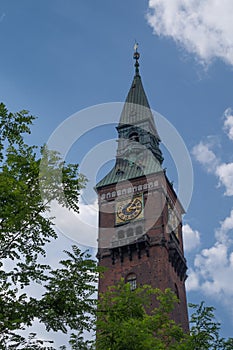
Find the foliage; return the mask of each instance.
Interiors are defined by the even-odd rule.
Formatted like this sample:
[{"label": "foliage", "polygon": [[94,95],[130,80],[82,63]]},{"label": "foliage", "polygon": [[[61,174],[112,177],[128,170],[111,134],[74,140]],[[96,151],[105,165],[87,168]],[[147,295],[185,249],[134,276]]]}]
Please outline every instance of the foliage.
[{"label": "foliage", "polygon": [[[167,288],[164,293],[158,289],[154,289],[147,285],[138,288],[132,292],[129,284],[125,284],[123,280],[119,284],[109,288],[107,292],[101,295],[99,300],[97,322],[97,350],[112,350],[167,349],[184,349],[184,345],[186,340],[186,336],[180,326],[176,325],[174,321],[171,320],[169,316],[177,300],[175,295]],[[158,306],[149,316],[146,312],[146,307],[149,307],[151,297],[156,297],[158,302]]]},{"label": "foliage", "polygon": [[[70,252],[66,252],[67,258],[61,261],[59,268],[53,269],[42,262],[46,254],[46,245],[57,237],[51,218],[45,215],[49,210],[53,201],[57,201],[60,205],[78,212],[78,201],[80,189],[85,185],[85,178],[78,173],[78,166],[74,164],[65,164],[56,152],[52,152],[45,147],[40,148],[25,144],[25,135],[30,133],[30,128],[35,118],[26,111],[15,113],[9,113],[4,104],[0,104],[0,348],[4,350],[25,350],[53,349],[52,342],[38,339],[35,333],[30,333],[26,339],[20,331],[28,328],[36,320],[44,324],[47,330],[66,332],[72,331],[69,350],[120,350],[175,349],[203,350],[207,349],[228,350],[233,349],[233,338],[225,339],[220,336],[220,324],[215,320],[213,307],[206,307],[203,302],[199,305],[191,305],[194,311],[191,317],[191,327],[190,334],[185,334],[179,325],[170,319],[170,314],[177,300],[175,295],[169,290],[161,291],[145,285],[131,292],[130,286],[122,281],[117,285],[109,288],[99,299],[97,312],[93,295],[97,278],[96,264],[89,255],[80,251],[75,245]],[[96,326],[98,330],[96,343],[84,339],[84,331],[93,330]],[[38,284],[42,291],[40,298],[31,297],[27,288]],[[150,306],[150,298],[157,298],[158,305],[150,314],[146,313]],[[61,346],[60,350],[65,350],[67,346]]]},{"label": "foliage", "polygon": [[220,336],[220,323],[215,320],[214,307],[205,306],[203,300],[200,305],[192,304],[189,306],[195,310],[191,316],[190,323],[191,327],[190,334],[190,349],[195,350],[203,349],[203,350],[207,349],[218,350],[224,349],[225,350],[229,350],[233,348],[233,338],[225,339]]},{"label": "foliage", "polygon": [[[82,334],[84,330],[93,327],[90,315],[94,313],[94,303],[92,295],[95,291],[94,282],[96,282],[96,265],[86,253],[82,253],[75,245],[72,252],[66,252],[68,258],[60,262],[60,268],[52,270],[50,266],[42,263],[46,253],[45,246],[57,237],[52,221],[46,214],[50,208],[52,201],[57,201],[63,206],[78,212],[78,200],[80,189],[85,185],[85,180],[78,172],[78,166],[64,163],[60,158],[58,154],[43,147],[39,150],[34,146],[27,145],[24,140],[26,134],[30,134],[30,128],[35,118],[26,111],[15,113],[9,113],[4,104],[0,104],[0,284],[0,349],[35,349],[50,348],[32,334],[27,340],[18,332],[32,325],[35,319],[44,324],[47,330],[67,332],[70,328]],[[43,291],[40,298],[36,298],[27,294],[27,287],[38,284]]]},{"label": "foliage", "polygon": [[[165,349],[172,350],[228,350],[233,349],[233,338],[225,339],[220,336],[220,323],[216,322],[214,314],[214,308],[205,306],[203,301],[200,305],[189,304],[194,310],[190,320],[190,333],[186,334],[179,325],[170,319],[170,315],[177,301],[175,294],[167,288],[164,292],[158,289],[154,289],[147,285],[140,287],[133,291],[130,290],[130,285],[121,280],[119,284],[115,286],[109,287],[107,292],[101,295],[99,299],[97,325],[97,335],[96,350],[136,350],[157,349],[161,350]],[[157,298],[158,306],[148,315],[146,312],[150,306],[151,298]]]}]

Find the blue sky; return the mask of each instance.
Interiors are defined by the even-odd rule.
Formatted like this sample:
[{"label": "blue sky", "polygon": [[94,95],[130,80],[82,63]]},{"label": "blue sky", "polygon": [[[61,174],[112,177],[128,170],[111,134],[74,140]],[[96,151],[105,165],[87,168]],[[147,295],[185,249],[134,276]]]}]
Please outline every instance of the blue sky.
[{"label": "blue sky", "polygon": [[[232,154],[233,138],[232,96],[233,76],[233,25],[230,17],[233,7],[231,0],[217,3],[211,0],[195,2],[159,0],[143,1],[136,0],[120,1],[76,1],[46,0],[34,1],[26,0],[16,1],[2,0],[0,4],[0,36],[1,44],[0,67],[0,98],[11,111],[27,109],[37,117],[29,142],[39,145],[45,143],[56,128],[72,114],[95,105],[112,102],[124,102],[134,74],[132,55],[135,38],[139,43],[141,76],[151,107],[169,120],[183,138],[192,160],[194,175],[194,185],[192,199],[184,219],[184,231],[189,272],[187,286],[189,303],[205,300],[207,304],[215,306],[218,319],[222,322],[222,332],[224,336],[232,336],[233,318],[233,285],[231,281],[233,274],[233,248],[232,244],[233,222],[232,202],[233,190],[233,158]],[[79,163],[90,150],[101,142],[116,137],[115,127],[106,126],[86,134],[73,146],[68,155],[68,159]],[[95,207],[94,198],[81,205],[83,220],[92,220],[92,224],[96,226],[96,211],[88,211]],[[166,159],[164,164],[169,178],[177,187],[177,176],[174,164],[163,147]],[[72,244],[68,239],[61,237],[61,247]],[[52,250],[48,256],[55,262],[55,254]],[[80,118],[79,123],[85,122]]]}]

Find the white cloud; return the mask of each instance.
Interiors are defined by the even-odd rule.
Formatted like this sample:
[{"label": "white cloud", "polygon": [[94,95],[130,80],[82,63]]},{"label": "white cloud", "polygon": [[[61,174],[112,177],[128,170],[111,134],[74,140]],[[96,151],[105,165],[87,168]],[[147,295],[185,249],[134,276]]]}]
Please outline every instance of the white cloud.
[{"label": "white cloud", "polygon": [[222,299],[227,306],[230,298],[233,298],[233,284],[229,282],[232,280],[233,272],[233,242],[231,238],[233,230],[233,210],[231,210],[230,215],[227,217],[220,223],[220,227],[215,232],[216,241],[214,245],[207,249],[203,249],[200,254],[195,255],[194,268],[191,272],[190,277],[190,281],[187,281],[187,286],[188,290],[197,290],[201,291],[205,294]]},{"label": "white cloud", "polygon": [[232,196],[233,194],[233,163],[221,163],[216,169],[215,173],[216,175],[219,179],[219,184],[225,186],[226,190],[224,194],[227,196]]},{"label": "white cloud", "polygon": [[98,223],[98,206],[97,199],[92,203],[85,204],[82,200],[82,198],[80,195],[79,209],[80,213],[76,213],[72,210],[69,210],[63,207],[56,202],[53,202],[51,206],[51,211],[49,214],[55,218],[53,221],[57,230],[65,236],[71,239],[77,243],[83,246],[95,248],[97,247]]},{"label": "white cloud", "polygon": [[188,272],[188,278],[186,282],[186,290],[188,291],[192,291],[199,290],[199,277],[198,273],[196,273],[193,269],[189,269]]},{"label": "white cloud", "polygon": [[219,58],[232,65],[233,63],[233,23],[232,18],[233,8],[233,4],[232,0],[223,0],[219,1],[213,0],[204,0],[200,1],[194,0],[149,0],[149,12],[147,16],[147,20],[156,35],[171,37],[176,42],[186,49],[187,51],[196,55],[202,63],[209,63],[214,58]]},{"label": "white cloud", "polygon": [[219,186],[224,186],[225,190],[224,195],[229,196],[233,196],[233,163],[221,163],[215,154],[211,149],[212,145],[209,143],[203,143],[202,140],[199,144],[193,147],[192,152],[193,155],[198,162],[203,165],[206,170],[216,176],[219,182]]},{"label": "white cloud", "polygon": [[195,264],[195,271],[199,276],[202,281],[199,286],[201,290],[205,293],[209,295],[228,298],[233,296],[233,284],[228,282],[232,280],[233,271],[232,256],[232,252],[229,252],[227,245],[217,242],[214,246],[208,249],[204,249],[201,253],[196,256],[194,266]]},{"label": "white cloud", "polygon": [[[233,296],[233,285],[231,282],[233,274],[233,208],[224,220],[220,222],[219,226],[215,231],[215,243],[211,247],[204,249],[195,257],[194,266],[190,273],[187,282],[187,290],[192,291],[197,290],[205,295],[208,295],[219,299],[233,314],[233,306],[232,302]],[[197,161],[203,165],[206,170],[216,176],[220,185],[225,187],[225,191],[224,195],[229,196],[233,196],[233,163],[225,163],[218,158],[212,150],[216,143],[211,142],[209,137],[206,142],[201,142],[193,148],[192,152]],[[229,139],[233,139],[233,119],[231,110],[229,107],[224,113],[224,130],[227,134]]]},{"label": "white cloud", "polygon": [[[228,244],[232,241],[231,236],[227,233],[233,233],[233,209],[232,209],[229,216],[224,219],[220,224],[221,224],[219,228],[216,230],[215,235],[216,239],[220,242],[225,244],[228,243]],[[232,237],[233,239],[233,234]]]},{"label": "white cloud", "polygon": [[233,141],[233,112],[231,108],[227,108],[224,113],[224,130],[227,134],[229,139]]},{"label": "white cloud", "polygon": [[197,230],[193,230],[188,224],[184,224],[186,225],[183,225],[183,234],[184,244],[184,248],[186,252],[190,251],[197,247],[200,243],[200,234]]},{"label": "white cloud", "polygon": [[211,146],[209,143],[205,143],[201,142],[199,144],[193,147],[192,153],[198,162],[202,164],[208,170],[206,171],[212,172],[216,169],[218,162],[218,160],[216,156],[212,150],[211,149],[210,150]]}]

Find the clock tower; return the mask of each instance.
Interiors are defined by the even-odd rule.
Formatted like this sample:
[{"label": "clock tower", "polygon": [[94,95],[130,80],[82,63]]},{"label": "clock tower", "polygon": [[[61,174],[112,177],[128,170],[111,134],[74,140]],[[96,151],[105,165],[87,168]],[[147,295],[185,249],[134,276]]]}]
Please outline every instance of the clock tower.
[{"label": "clock tower", "polygon": [[[111,170],[95,187],[98,194],[99,210],[99,222],[98,253],[99,265],[107,268],[99,282],[99,292],[105,292],[108,286],[114,285],[122,278],[131,285],[132,290],[141,285],[148,284],[155,288],[164,289],[169,288],[175,292],[179,300],[171,317],[187,331],[189,331],[185,285],[187,267],[183,249],[182,228],[182,216],[184,210],[165,171],[162,167],[163,156],[159,146],[160,140],[149,104],[144,90],[139,72],[139,53],[135,47],[134,57],[135,61],[135,74],[123,108],[117,128],[118,134],[118,145],[115,164]],[[156,306],[156,301],[152,299],[151,310]]]}]

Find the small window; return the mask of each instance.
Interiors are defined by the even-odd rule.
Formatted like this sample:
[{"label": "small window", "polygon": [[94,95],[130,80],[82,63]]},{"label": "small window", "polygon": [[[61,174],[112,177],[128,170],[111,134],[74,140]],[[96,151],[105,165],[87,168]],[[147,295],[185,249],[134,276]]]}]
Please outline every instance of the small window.
[{"label": "small window", "polygon": [[129,135],[129,139],[132,141],[139,142],[139,137],[138,133],[134,132]]},{"label": "small window", "polygon": [[130,194],[132,191],[132,187],[130,187],[127,189],[127,193]]},{"label": "small window", "polygon": [[118,169],[116,173],[117,176],[123,175],[124,173],[124,171],[120,169]]},{"label": "small window", "polygon": [[143,230],[141,226],[137,226],[136,229],[136,235],[142,235],[143,234]]},{"label": "small window", "polygon": [[127,231],[127,237],[132,237],[133,235],[133,229],[131,228],[130,227]]},{"label": "small window", "polygon": [[132,273],[128,275],[126,279],[126,283],[129,283],[130,285],[130,287],[131,291],[135,290],[137,287],[137,282],[136,275],[133,273]]},{"label": "small window", "polygon": [[118,239],[123,239],[124,237],[124,231],[122,230],[118,232]]}]

